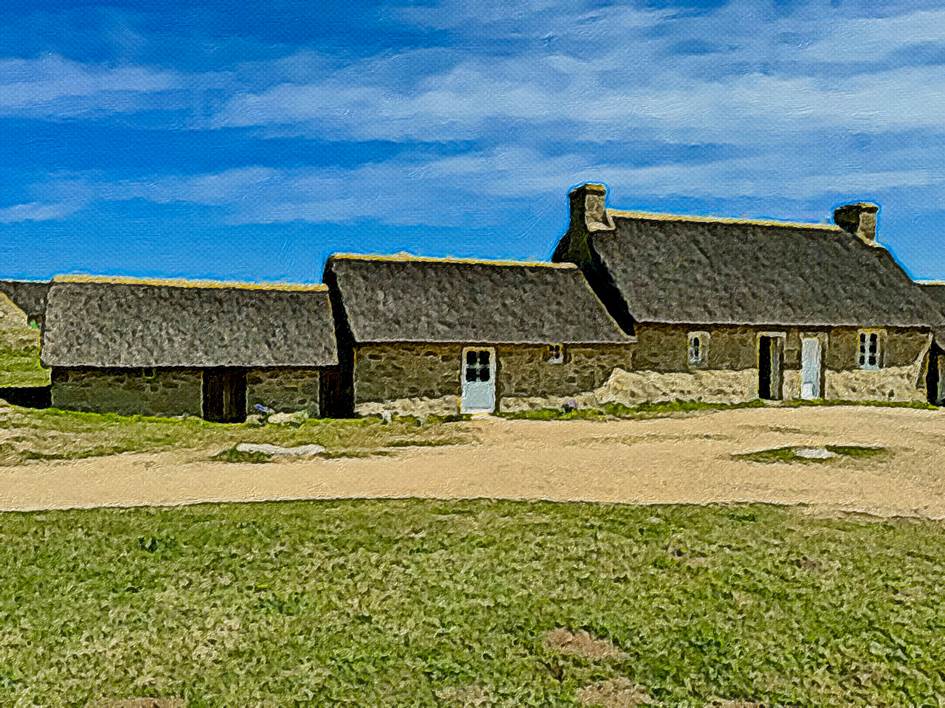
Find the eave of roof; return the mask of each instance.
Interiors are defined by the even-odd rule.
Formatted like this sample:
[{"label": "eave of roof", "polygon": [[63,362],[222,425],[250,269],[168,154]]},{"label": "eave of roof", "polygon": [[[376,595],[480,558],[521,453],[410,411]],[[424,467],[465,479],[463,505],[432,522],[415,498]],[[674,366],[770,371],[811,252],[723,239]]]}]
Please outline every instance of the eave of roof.
[{"label": "eave of roof", "polygon": [[327,286],[322,284],[286,283],[275,282],[269,283],[263,283],[232,281],[177,279],[146,278],[123,276],[105,276],[77,274],[75,275],[61,275],[53,278],[53,283],[82,283],[114,285],[133,285],[184,288],[211,289],[269,290],[278,291],[309,291],[320,292],[327,291]]},{"label": "eave of roof", "polygon": [[397,262],[442,263],[452,263],[464,265],[506,266],[515,267],[537,267],[569,270],[578,267],[571,263],[560,263],[545,261],[490,260],[486,259],[448,257],[436,257],[420,256],[409,254],[396,254],[392,255],[380,254],[335,253],[329,256],[329,261],[339,260]]},{"label": "eave of roof", "polygon": [[844,232],[838,225],[810,222],[783,221],[767,219],[757,219],[688,215],[612,209],[608,208],[607,213],[613,217],[620,218],[662,221],[732,224],[739,225],[762,226],[786,228],[823,230],[833,232]]}]

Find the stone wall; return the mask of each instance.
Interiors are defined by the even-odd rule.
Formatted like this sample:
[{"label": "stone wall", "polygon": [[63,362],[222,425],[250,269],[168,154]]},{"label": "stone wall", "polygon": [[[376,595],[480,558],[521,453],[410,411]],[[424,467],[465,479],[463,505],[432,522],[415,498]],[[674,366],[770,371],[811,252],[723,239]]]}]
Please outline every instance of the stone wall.
[{"label": "stone wall", "polygon": [[926,369],[931,341],[931,334],[920,330],[889,328],[883,330],[881,353],[882,367],[877,370],[860,369],[857,360],[859,341],[859,330],[855,328],[835,328],[830,331],[825,358],[825,397],[836,400],[874,400],[922,402],[926,400]]},{"label": "stone wall", "polygon": [[246,393],[247,413],[252,414],[256,412],[253,407],[257,402],[280,412],[306,411],[311,416],[316,417],[320,415],[320,371],[316,369],[256,369],[247,371],[246,380],[247,389]]},{"label": "stone wall", "polygon": [[[738,370],[747,388],[746,400],[757,397],[758,371],[758,335],[763,332],[784,332],[783,399],[788,400],[800,398],[801,338],[813,336],[820,338],[823,347],[824,397],[836,400],[875,400],[920,401],[925,398],[924,368],[930,341],[928,333],[917,329],[885,328],[883,339],[883,367],[875,371],[859,369],[857,359],[860,328],[851,327],[814,330],[797,328],[717,326],[642,325],[637,330],[638,343],[634,353],[634,372],[645,370],[662,373],[702,372],[710,377],[669,376],[663,384],[650,377],[647,382],[639,381],[632,387],[636,392],[650,390],[650,394],[664,396],[674,389],[680,392],[679,398],[688,400],[702,390],[694,400],[739,399],[736,390],[727,387],[733,380],[727,373]],[[694,331],[709,331],[706,363],[698,369],[687,364],[688,334]]]},{"label": "stone wall", "polygon": [[[758,337],[763,332],[784,332],[782,397],[787,401],[801,397],[801,339],[814,336],[822,341],[824,374],[823,397],[838,400],[876,400],[919,401],[925,398],[925,367],[930,335],[919,330],[888,328],[884,336],[884,367],[874,372],[857,368],[858,328],[809,329],[768,327],[657,325],[642,325],[637,328],[637,343],[625,345],[565,346],[565,363],[550,364],[545,346],[497,345],[496,402],[500,412],[560,406],[571,400],[586,406],[612,402],[634,405],[641,403],[686,400],[719,403],[745,402],[758,398]],[[460,373],[462,345],[364,345],[356,351],[354,383],[356,413],[377,414],[387,410],[418,415],[455,413],[459,408],[461,390]],[[688,334],[695,331],[709,332],[705,363],[696,367],[688,363]]]},{"label": "stone wall", "polygon": [[[463,345],[398,344],[394,345],[366,345],[357,348],[355,355],[354,380],[355,411],[361,415],[378,414],[386,410],[413,415],[457,413],[460,405]],[[564,363],[554,364],[548,362],[548,347],[543,345],[496,345],[496,387],[497,405],[501,411],[516,406],[515,399],[530,400],[524,404],[530,407],[540,407],[543,400],[558,397],[568,398],[602,385],[616,367],[630,368],[631,362],[631,345],[564,346]]]},{"label": "stone wall", "polygon": [[145,415],[173,416],[186,414],[200,416],[202,407],[202,375],[200,370],[172,369],[145,370],[139,369],[70,369],[54,368],[52,372],[51,403],[53,407],[83,411],[110,412],[126,415],[140,414]]},{"label": "stone wall", "polygon": [[547,346],[526,345],[497,347],[497,405],[499,410],[505,412],[548,407],[558,407],[582,394],[602,386],[617,368],[628,369],[632,366],[632,344],[622,345],[572,345],[563,347],[564,361],[556,364],[547,361],[549,353]]}]

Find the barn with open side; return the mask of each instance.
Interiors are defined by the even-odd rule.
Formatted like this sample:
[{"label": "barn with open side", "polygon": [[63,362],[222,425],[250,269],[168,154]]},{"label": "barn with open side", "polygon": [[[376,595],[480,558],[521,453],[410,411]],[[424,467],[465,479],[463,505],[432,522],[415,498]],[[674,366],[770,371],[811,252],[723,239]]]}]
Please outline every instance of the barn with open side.
[{"label": "barn with open side", "polygon": [[341,254],[329,257],[323,278],[331,293],[338,329],[340,368],[337,415],[387,412],[422,415],[521,410],[561,405],[571,397],[601,386],[616,368],[630,367],[632,342],[597,299],[578,267],[570,264]]},{"label": "barn with open side", "polygon": [[80,276],[55,277],[48,294],[42,351],[43,364],[52,368],[52,406],[77,410],[172,416],[187,414],[224,422],[242,421],[257,402],[279,411],[305,411],[314,416],[322,413],[322,378],[338,364],[331,304],[326,288],[322,285],[254,284],[196,281],[176,281]]}]

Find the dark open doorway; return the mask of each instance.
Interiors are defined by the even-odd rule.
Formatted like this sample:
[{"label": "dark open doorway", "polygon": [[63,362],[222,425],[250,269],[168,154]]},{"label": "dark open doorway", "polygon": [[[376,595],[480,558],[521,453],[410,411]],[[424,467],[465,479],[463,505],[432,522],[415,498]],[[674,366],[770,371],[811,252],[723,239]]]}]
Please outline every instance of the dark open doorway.
[{"label": "dark open doorway", "polygon": [[934,405],[941,405],[945,396],[945,380],[943,380],[943,370],[945,363],[945,353],[934,341],[929,352],[929,356],[928,367],[926,377],[927,401]]},{"label": "dark open doorway", "polygon": [[246,416],[246,372],[239,369],[209,369],[203,371],[203,417],[208,421],[233,423],[245,421]]},{"label": "dark open doorway", "polygon": [[762,335],[759,339],[759,398],[767,400],[782,400],[783,363],[783,337],[778,336]]}]

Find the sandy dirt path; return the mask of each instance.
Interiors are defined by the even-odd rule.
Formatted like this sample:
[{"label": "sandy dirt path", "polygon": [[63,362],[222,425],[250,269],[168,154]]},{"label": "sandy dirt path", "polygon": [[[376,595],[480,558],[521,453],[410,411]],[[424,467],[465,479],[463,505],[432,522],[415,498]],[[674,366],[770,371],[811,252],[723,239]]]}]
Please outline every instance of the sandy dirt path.
[{"label": "sandy dirt path", "polygon": [[[33,463],[15,467],[0,467],[0,510],[27,510],[80,507],[189,504],[198,502],[364,497],[479,498],[570,500],[634,503],[766,502],[813,505],[815,509],[945,518],[945,474],[942,462],[945,438],[945,412],[871,407],[775,408],[707,412],[671,418],[601,422],[480,420],[470,423],[479,443],[435,448],[405,448],[393,456],[251,464],[210,462],[207,451],[129,454],[71,462]],[[764,464],[732,459],[733,454],[781,446],[827,444],[884,446],[892,453],[880,459],[847,459],[826,464]]]}]

